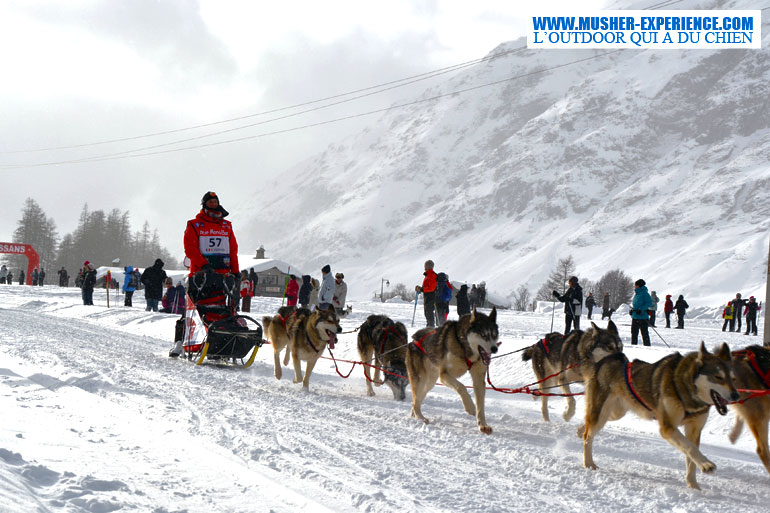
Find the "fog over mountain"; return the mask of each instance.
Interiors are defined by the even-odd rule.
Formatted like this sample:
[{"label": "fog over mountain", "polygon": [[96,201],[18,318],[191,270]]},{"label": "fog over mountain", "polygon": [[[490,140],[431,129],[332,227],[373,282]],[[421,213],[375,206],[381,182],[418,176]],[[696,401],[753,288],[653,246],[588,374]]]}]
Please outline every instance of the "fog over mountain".
[{"label": "fog over mountain", "polygon": [[[501,44],[489,53],[500,56],[460,72],[410,101],[427,100],[389,111],[359,134],[331,146],[295,167],[259,192],[253,221],[240,237],[243,247],[265,245],[269,256],[293,262],[317,276],[323,263],[345,273],[353,297],[370,297],[384,278],[414,286],[421,281],[422,262],[429,257],[454,280],[486,281],[490,290],[506,295],[523,283],[535,292],[560,257],[573,254],[580,277],[596,280],[608,269],[620,268],[635,278],[642,277],[659,293],[683,294],[697,303],[722,302],[739,291],[763,297],[770,221],[770,66],[768,24],[763,22],[762,50],[686,51],[527,50],[524,39]],[[677,8],[755,9],[749,2],[680,2]]]}]

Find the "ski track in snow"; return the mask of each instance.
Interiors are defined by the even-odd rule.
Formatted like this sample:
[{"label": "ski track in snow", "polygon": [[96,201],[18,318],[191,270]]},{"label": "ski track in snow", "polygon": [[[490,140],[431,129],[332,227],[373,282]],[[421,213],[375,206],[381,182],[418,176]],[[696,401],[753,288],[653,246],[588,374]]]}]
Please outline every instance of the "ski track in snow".
[{"label": "ski track in snow", "polygon": [[[733,414],[721,418],[712,413],[704,431],[702,451],[719,467],[714,475],[697,474],[703,492],[686,489],[683,456],[658,436],[655,422],[641,422],[632,414],[607,426],[595,440],[595,458],[600,469],[592,472],[582,467],[582,442],[575,434],[583,412],[580,398],[575,418],[569,424],[560,419],[565,403],[562,398],[550,398],[551,423],[542,422],[539,403],[526,396],[487,392],[487,417],[495,432],[489,437],[478,432],[474,418],[464,413],[457,393],[436,385],[423,406],[430,425],[409,418],[410,401],[395,402],[387,386],[376,388],[376,397],[367,397],[360,366],[347,381],[338,377],[328,359],[318,362],[307,393],[291,382],[294,369],[286,368],[281,382],[273,377],[271,346],[262,347],[252,368],[244,370],[210,364],[197,367],[186,361],[167,358],[176,317],[126,308],[82,307],[77,289],[0,287],[0,406],[4,413],[0,431],[0,511],[13,513],[30,511],[103,512],[130,510],[160,513],[211,511],[431,511],[658,511],[689,512],[763,509],[770,499],[768,476],[754,452],[754,441],[747,429],[735,447],[726,440]],[[529,345],[550,328],[550,315],[500,311],[502,353]],[[694,350],[703,338],[711,347],[725,338],[714,321],[699,321],[682,332],[658,329],[676,350]],[[491,376],[497,386],[518,386],[535,381],[531,370],[518,353],[492,361]],[[360,302],[342,323],[344,332],[353,330],[371,313],[385,313],[410,325],[413,305]],[[358,361],[354,333],[340,335],[335,357]],[[627,348],[628,356],[654,360],[670,352],[657,339],[652,349]],[[255,319],[276,311],[278,300],[256,297],[251,314]],[[731,345],[756,344],[756,339],[728,334]],[[617,319],[626,343],[629,329],[623,319]],[[104,304],[104,293],[96,293],[95,302]],[[351,364],[339,363],[344,374]]]}]

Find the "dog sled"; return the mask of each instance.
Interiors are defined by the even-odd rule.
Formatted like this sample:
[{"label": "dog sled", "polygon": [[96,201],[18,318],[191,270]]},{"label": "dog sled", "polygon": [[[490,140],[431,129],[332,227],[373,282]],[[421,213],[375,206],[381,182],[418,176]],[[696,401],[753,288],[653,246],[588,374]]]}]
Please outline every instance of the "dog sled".
[{"label": "dog sled", "polygon": [[190,277],[186,302],[186,309],[181,328],[177,330],[177,338],[181,337],[182,354],[197,365],[201,365],[206,360],[247,368],[253,363],[257,353],[263,342],[263,329],[259,322],[248,316],[238,314],[236,310],[238,287],[236,276],[200,272]]}]

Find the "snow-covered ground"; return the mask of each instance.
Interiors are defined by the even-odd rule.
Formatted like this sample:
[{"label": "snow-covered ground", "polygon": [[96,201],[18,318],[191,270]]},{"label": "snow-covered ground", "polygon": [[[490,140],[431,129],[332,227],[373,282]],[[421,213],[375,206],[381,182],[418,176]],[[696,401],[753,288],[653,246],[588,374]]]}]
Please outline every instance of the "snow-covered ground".
[{"label": "snow-covered ground", "polygon": [[[315,369],[308,394],[292,383],[289,368],[280,382],[273,377],[271,346],[263,346],[253,367],[245,370],[168,359],[176,317],[120,306],[107,309],[103,290],[95,292],[95,307],[81,306],[78,288],[0,286],[0,511],[7,513],[143,511],[159,513],[175,512],[350,511],[384,512],[631,511],[763,511],[770,502],[770,479],[755,454],[753,438],[746,431],[734,447],[726,440],[734,414],[720,417],[713,412],[704,432],[702,450],[719,467],[714,475],[697,474],[703,492],[685,488],[683,456],[658,436],[655,424],[630,416],[605,428],[594,443],[598,472],[582,468],[582,442],[575,436],[583,405],[579,399],[577,417],[567,424],[559,417],[565,402],[552,399],[552,423],[542,422],[538,402],[525,395],[506,395],[491,391],[487,394],[487,418],[495,433],[488,437],[477,432],[474,418],[465,414],[455,393],[437,385],[429,395],[422,411],[433,421],[428,426],[409,417],[409,402],[396,402],[386,387],[377,388],[377,397],[367,397],[360,365],[346,381],[338,376],[331,361],[323,359]],[[668,349],[653,332],[653,348],[627,348],[628,356],[654,360],[674,350],[693,351],[703,339],[711,347],[724,340],[736,347],[760,342],[760,338],[721,332],[720,321],[700,319],[687,323],[685,331],[657,329],[673,349]],[[530,345],[551,328],[550,314],[501,311],[499,315],[503,353]],[[534,381],[531,368],[516,354],[492,360],[491,377],[496,386],[519,386]],[[353,314],[341,322],[349,333],[371,313],[384,313],[411,326],[412,304],[353,302]],[[356,361],[356,333],[341,334],[334,356]],[[279,304],[275,299],[255,298],[251,315],[273,314]],[[616,317],[627,343],[629,331],[627,317]],[[562,319],[557,313],[554,329],[561,329]],[[341,363],[341,371],[346,374],[351,364]]]}]

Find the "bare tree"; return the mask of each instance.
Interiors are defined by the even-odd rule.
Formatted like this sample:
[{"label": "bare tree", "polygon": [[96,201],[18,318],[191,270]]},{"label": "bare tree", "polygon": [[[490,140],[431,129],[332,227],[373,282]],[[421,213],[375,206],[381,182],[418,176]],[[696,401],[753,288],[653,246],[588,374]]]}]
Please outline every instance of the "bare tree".
[{"label": "bare tree", "polygon": [[627,303],[631,300],[633,293],[633,282],[631,278],[618,268],[605,273],[597,282],[595,288],[595,295],[600,305],[605,292],[609,293],[610,301],[610,308],[617,310],[620,305]]},{"label": "bare tree", "polygon": [[514,310],[521,311],[526,311],[530,306],[531,298],[531,294],[529,290],[525,285],[521,285],[512,295],[513,302],[513,306]]},{"label": "bare tree", "polygon": [[541,286],[536,295],[535,299],[542,301],[549,301],[553,300],[552,291],[556,290],[563,293],[566,288],[566,281],[573,275],[575,275],[575,264],[572,256],[570,255],[560,260],[549,276],[548,280]]}]

